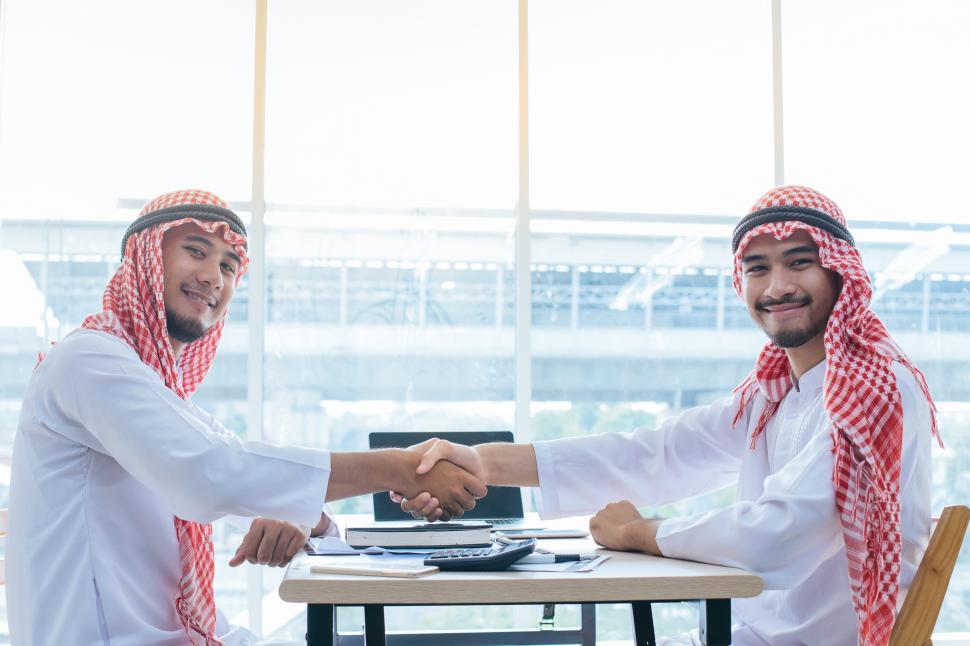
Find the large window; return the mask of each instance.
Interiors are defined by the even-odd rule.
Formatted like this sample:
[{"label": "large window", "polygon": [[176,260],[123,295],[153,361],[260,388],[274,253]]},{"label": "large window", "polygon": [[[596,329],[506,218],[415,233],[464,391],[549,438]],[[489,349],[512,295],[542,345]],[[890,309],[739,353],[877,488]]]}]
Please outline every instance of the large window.
[{"label": "large window", "polygon": [[[731,288],[729,235],[736,218],[774,182],[805,183],[828,193],[844,208],[876,285],[874,309],[925,373],[938,403],[946,449],[934,449],[934,509],[970,501],[970,210],[961,194],[968,172],[970,7],[960,0],[865,2],[739,0],[639,1],[635,0],[301,1],[264,1],[144,4],[12,1],[0,3],[0,507],[6,507],[10,452],[24,388],[37,355],[100,307],[101,291],[117,264],[120,235],[145,200],[166,190],[199,186],[229,198],[257,234],[252,241],[266,260],[237,293],[218,359],[196,400],[241,436],[332,449],[363,449],[370,430],[514,430],[522,440],[635,429],[724,395],[748,372],[764,340]],[[229,617],[269,636],[301,638],[303,608],[278,601],[279,569],[226,567],[241,530],[221,523],[217,527],[217,601]],[[389,628],[534,626],[540,611],[389,611]],[[936,630],[947,634],[970,631],[970,555],[963,553]],[[600,641],[631,639],[628,607],[601,606],[597,626]],[[658,634],[697,625],[689,607],[659,606]],[[725,491],[654,512],[678,514],[728,502],[733,492]],[[338,511],[369,511],[369,497],[337,504]],[[341,630],[360,625],[359,613],[341,611]],[[528,72],[528,102],[518,91],[521,72]],[[520,34],[519,11],[526,6],[529,27]],[[0,604],[0,644],[5,640],[5,615]],[[573,607],[559,621],[579,621]],[[266,53],[253,44],[266,35]]]}]

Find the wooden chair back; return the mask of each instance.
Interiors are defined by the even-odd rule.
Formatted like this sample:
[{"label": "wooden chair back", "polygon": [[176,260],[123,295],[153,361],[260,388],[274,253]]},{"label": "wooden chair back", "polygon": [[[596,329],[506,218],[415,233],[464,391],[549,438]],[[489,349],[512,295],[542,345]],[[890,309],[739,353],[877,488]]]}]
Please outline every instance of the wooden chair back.
[{"label": "wooden chair back", "polygon": [[911,586],[895,622],[890,639],[890,646],[927,646],[932,644],[931,638],[953,570],[957,560],[970,518],[970,508],[963,506],[951,506],[945,508],[931,537],[926,551],[921,560]]}]

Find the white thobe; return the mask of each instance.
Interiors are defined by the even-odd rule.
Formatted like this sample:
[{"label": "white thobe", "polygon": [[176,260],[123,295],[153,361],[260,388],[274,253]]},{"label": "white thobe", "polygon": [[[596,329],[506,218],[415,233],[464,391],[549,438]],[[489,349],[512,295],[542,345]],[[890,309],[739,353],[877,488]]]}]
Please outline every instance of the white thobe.
[{"label": "white thobe", "polygon": [[[263,516],[311,527],[319,521],[330,473],[330,455],[327,451],[242,441],[193,404],[176,396],[126,343],[106,333],[82,330],[69,334],[39,365],[28,385],[13,449],[7,545],[7,611],[11,643],[35,646],[89,645],[185,645],[190,641],[174,609],[181,569],[173,516],[205,523],[230,515],[249,518]],[[249,631],[229,625],[220,612],[216,630],[228,646],[251,644],[257,639]]]},{"label": "white thobe", "polygon": [[[804,373],[797,386],[785,397],[753,450],[749,448],[754,427],[766,403],[760,394],[733,429],[732,424],[738,396],[689,410],[663,423],[658,430],[639,429],[631,434],[613,433],[535,443],[542,515],[552,517],[590,513],[611,502],[626,498],[638,506],[661,505],[737,483],[736,502],[723,508],[662,521],[657,534],[658,545],[665,556],[739,567],[763,577],[766,591],[754,598],[733,600],[733,643],[744,645],[841,645],[857,643],[857,619],[852,607],[846,556],[833,485],[832,427],[824,408],[822,398],[825,362]],[[901,484],[902,588],[908,588],[929,538],[931,494],[931,439],[929,405],[911,373],[900,364],[893,364],[904,414]]]}]

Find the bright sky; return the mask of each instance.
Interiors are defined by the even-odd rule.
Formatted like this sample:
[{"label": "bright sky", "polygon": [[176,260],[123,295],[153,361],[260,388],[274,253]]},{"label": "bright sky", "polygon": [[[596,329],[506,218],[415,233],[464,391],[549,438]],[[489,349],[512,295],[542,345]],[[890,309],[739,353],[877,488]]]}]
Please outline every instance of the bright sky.
[{"label": "bright sky", "polygon": [[[269,202],[334,206],[513,208],[516,177],[516,0],[372,0],[349,2],[270,0],[266,187]],[[148,197],[178,187],[209,187],[232,200],[247,201],[250,192],[254,2],[177,0],[155,3],[11,0],[4,2],[0,110],[0,217],[112,217],[121,197]],[[531,203],[537,209],[726,214],[743,212],[772,182],[770,1],[531,0]],[[964,198],[970,145],[969,3],[962,0],[886,1],[787,0],[783,5],[787,180],[815,186],[831,195],[851,218],[970,222],[970,206]]]}]

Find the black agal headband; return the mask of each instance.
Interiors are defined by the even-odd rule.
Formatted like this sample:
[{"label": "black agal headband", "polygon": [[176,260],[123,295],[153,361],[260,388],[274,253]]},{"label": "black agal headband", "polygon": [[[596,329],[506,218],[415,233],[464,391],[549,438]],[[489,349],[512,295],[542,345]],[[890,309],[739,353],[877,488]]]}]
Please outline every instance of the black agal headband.
[{"label": "black agal headband", "polygon": [[[187,218],[192,218],[197,220],[223,222],[227,224],[231,230],[244,236],[248,235],[242,220],[232,211],[221,207],[207,204],[182,204],[161,209],[147,213],[135,220],[126,231],[121,242],[121,254],[124,258],[126,244],[129,237],[138,232],[161,223]],[[248,250],[248,243],[244,242],[242,246]]]},{"label": "black agal headband", "polygon": [[798,221],[823,230],[855,247],[854,239],[846,227],[833,217],[821,211],[810,208],[798,206],[780,205],[757,210],[749,214],[739,221],[734,230],[732,241],[732,253],[736,253],[741,241],[746,233],[752,229],[766,223],[789,221]]}]

